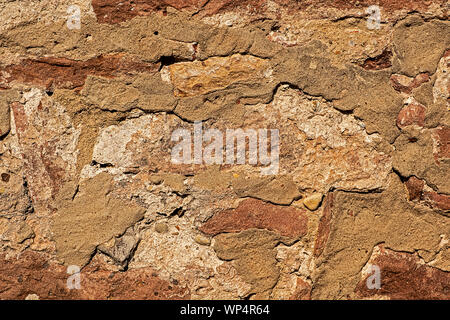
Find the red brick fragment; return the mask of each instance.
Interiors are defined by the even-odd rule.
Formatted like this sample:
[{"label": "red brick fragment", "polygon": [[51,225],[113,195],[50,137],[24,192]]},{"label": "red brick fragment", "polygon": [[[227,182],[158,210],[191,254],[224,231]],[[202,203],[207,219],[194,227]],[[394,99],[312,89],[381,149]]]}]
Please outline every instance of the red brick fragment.
[{"label": "red brick fragment", "polygon": [[297,278],[297,283],[296,288],[294,292],[289,299],[290,300],[311,300],[311,293],[312,289],[311,285],[302,279],[301,278]]},{"label": "red brick fragment", "polygon": [[421,202],[425,204],[434,209],[446,211],[450,210],[450,196],[445,194],[441,194],[433,191],[424,191],[424,181],[412,176],[404,183],[408,191],[408,199],[411,201],[416,200]]},{"label": "red brick fragment", "polygon": [[403,107],[399,113],[397,117],[396,123],[399,128],[403,128],[407,126],[415,124],[420,127],[424,127],[426,108],[419,104],[410,104]]},{"label": "red brick fragment", "polygon": [[[390,80],[392,85],[395,90],[404,93],[409,94],[411,93],[413,89],[417,88],[424,83],[429,81],[430,79],[429,75],[426,73],[422,73],[418,75],[413,79],[405,76],[395,74],[391,76]],[[406,82],[405,79],[409,79]]]},{"label": "red brick fragment", "polygon": [[411,176],[405,183],[406,187],[408,191],[409,197],[408,197],[410,201],[415,200],[419,200],[422,198],[422,194],[424,186],[424,181],[419,179],[414,176]]},{"label": "red brick fragment", "polygon": [[[118,23],[129,20],[137,16],[146,16],[153,12],[161,12],[164,16],[167,8],[170,7],[180,10],[187,10],[199,12],[202,15],[212,15],[220,13],[231,12],[242,10],[248,11],[252,14],[263,14],[268,9],[268,2],[265,0],[92,0],[92,6],[97,17],[98,22],[111,24]],[[320,12],[327,8],[334,8],[343,10],[354,9],[364,9],[374,4],[372,0],[306,0],[302,1],[284,0],[274,0],[277,4],[287,9],[293,14],[300,11]],[[389,13],[401,10],[408,10],[423,11],[433,4],[445,5],[445,0],[436,0],[432,1],[422,0],[379,0],[376,4],[380,6],[382,12]]]},{"label": "red brick fragment", "polygon": [[88,75],[100,76],[110,78],[123,74],[142,72],[155,72],[158,70],[157,65],[153,64],[134,61],[126,59],[121,53],[116,55],[100,56],[84,61],[71,60],[66,58],[46,57],[33,60],[27,59],[18,64],[8,66],[0,70],[6,72],[9,76],[0,79],[0,83],[8,84],[13,81],[41,86],[48,88],[81,89]]},{"label": "red brick fragment", "polygon": [[96,259],[80,271],[80,289],[67,289],[67,280],[70,275],[67,271],[67,267],[51,262],[42,254],[30,251],[26,251],[17,258],[6,258],[0,255],[0,299],[24,299],[30,294],[37,294],[41,300],[54,299],[131,299],[135,300],[146,299],[186,299],[190,296],[186,289],[178,285],[162,280],[155,275],[153,270],[146,268],[128,270],[124,272],[113,272],[108,270],[103,263]]},{"label": "red brick fragment", "polygon": [[434,130],[433,135],[433,139],[435,140],[437,147],[434,156],[437,162],[439,163],[438,159],[450,158],[450,127],[439,127]]},{"label": "red brick fragment", "polygon": [[450,197],[449,195],[441,194],[434,192],[424,192],[423,196],[424,200],[428,203],[434,208],[446,211],[450,209]]},{"label": "red brick fragment", "polygon": [[357,297],[362,298],[368,298],[376,295],[386,296],[392,299],[413,300],[450,299],[450,273],[444,271],[427,265],[422,263],[416,254],[402,252],[398,252],[380,247],[380,254],[368,262],[380,268],[381,278],[380,276],[381,284],[380,289],[372,289],[368,288],[366,282],[369,275],[359,283],[355,290]]},{"label": "red brick fragment", "polygon": [[211,218],[198,229],[208,235],[216,235],[225,232],[239,232],[247,229],[254,228],[265,229],[279,233],[280,235],[292,238],[298,238],[307,234],[307,225],[308,219],[304,210],[288,207],[270,204],[257,199],[248,199],[241,202],[236,209],[227,210],[217,214]]}]

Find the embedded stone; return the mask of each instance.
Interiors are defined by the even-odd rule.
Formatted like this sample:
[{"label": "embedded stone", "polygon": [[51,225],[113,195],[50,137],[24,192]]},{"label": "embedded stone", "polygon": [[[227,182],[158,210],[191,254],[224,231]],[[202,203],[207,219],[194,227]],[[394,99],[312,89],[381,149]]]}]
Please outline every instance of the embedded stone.
[{"label": "embedded stone", "polygon": [[398,115],[397,120],[397,127],[402,128],[411,125],[416,125],[420,127],[424,126],[426,108],[424,106],[417,104],[411,104],[402,108]]},{"label": "embedded stone", "polygon": [[194,239],[198,244],[202,245],[206,245],[206,246],[210,245],[211,241],[210,238],[206,237],[202,235],[196,235],[194,238]]},{"label": "embedded stone", "polygon": [[226,88],[232,86],[250,86],[253,81],[265,82],[270,81],[271,72],[269,63],[266,60],[248,55],[243,55],[238,54],[228,57],[213,57],[204,61],[184,62],[172,64],[168,67],[170,74],[170,79],[175,88],[174,92],[175,96],[186,97],[200,95]]},{"label": "embedded stone", "polygon": [[155,231],[157,231],[159,233],[164,233],[168,232],[168,227],[166,223],[162,222],[158,223],[156,223],[155,226]]},{"label": "embedded stone", "polygon": [[79,191],[72,201],[61,201],[58,213],[55,217],[52,226],[52,230],[55,237],[58,258],[63,261],[65,265],[77,265],[81,267],[88,263],[97,246],[121,234],[129,227],[133,225],[143,217],[145,210],[141,207],[132,203],[127,203],[115,198],[109,194],[113,184],[111,176],[105,173],[100,173],[99,175],[80,184]]},{"label": "embedded stone", "polygon": [[304,205],[310,210],[313,211],[317,209],[320,205],[322,201],[323,195],[319,193],[316,193],[306,197],[303,201]]},{"label": "embedded stone", "polygon": [[234,232],[238,232],[254,228],[270,230],[282,236],[294,239],[304,236],[307,232],[308,219],[304,210],[297,209],[283,206],[279,206],[254,199],[248,199],[240,202],[237,208],[223,211],[215,215],[200,227],[199,230],[209,235],[216,235],[221,233]]},{"label": "embedded stone", "polygon": [[364,274],[362,279],[355,290],[358,298],[367,298],[375,296],[380,297],[384,297],[397,300],[436,300],[447,299],[450,294],[450,290],[448,286],[450,279],[449,273],[420,262],[420,258],[415,253],[398,252],[391,250],[381,245],[374,249],[368,264],[377,266],[380,271],[380,284],[379,288],[368,288],[367,281],[370,276],[374,276],[372,273]]},{"label": "embedded stone", "polygon": [[9,133],[10,129],[10,108],[8,103],[5,99],[1,98],[0,101],[0,137],[2,137]]}]

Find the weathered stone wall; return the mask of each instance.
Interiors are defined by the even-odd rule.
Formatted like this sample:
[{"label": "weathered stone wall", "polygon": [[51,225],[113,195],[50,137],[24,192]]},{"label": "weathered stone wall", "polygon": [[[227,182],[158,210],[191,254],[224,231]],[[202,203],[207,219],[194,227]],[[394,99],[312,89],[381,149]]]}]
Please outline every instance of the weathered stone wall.
[{"label": "weathered stone wall", "polygon": [[[271,0],[45,0],[0,0],[0,299],[14,299],[442,299],[450,299],[450,6],[446,0]],[[193,132],[200,120],[203,129],[226,133],[228,129],[279,131],[279,161],[276,174],[263,174],[262,162],[250,163],[250,151],[244,164],[200,161],[179,164],[173,161],[173,132],[182,128]],[[380,9],[379,19],[366,9],[374,4]],[[369,286],[377,276],[380,286]],[[192,145],[193,158],[200,151]],[[80,279],[79,288],[69,286]],[[82,271],[71,275],[74,266]]]}]

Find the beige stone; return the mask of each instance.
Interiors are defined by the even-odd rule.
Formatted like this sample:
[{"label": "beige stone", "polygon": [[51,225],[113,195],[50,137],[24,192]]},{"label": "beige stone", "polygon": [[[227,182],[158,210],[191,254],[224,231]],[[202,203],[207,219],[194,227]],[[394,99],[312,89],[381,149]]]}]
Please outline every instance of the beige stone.
[{"label": "beige stone", "polygon": [[9,105],[5,98],[1,97],[0,98],[0,137],[5,136],[10,130],[10,110]]},{"label": "beige stone", "polygon": [[155,224],[155,231],[157,231],[159,233],[164,233],[168,232],[168,227],[166,223],[162,222],[159,222]]},{"label": "beige stone", "polygon": [[175,88],[174,94],[178,96],[192,96],[199,95],[226,88],[232,85],[250,85],[251,82],[258,81],[267,81],[271,75],[271,71],[268,62],[262,59],[248,55],[243,56],[238,54],[227,57],[213,57],[203,61],[173,64],[169,68],[171,81]]},{"label": "beige stone", "polygon": [[303,200],[303,204],[310,210],[313,211],[317,209],[321,203],[323,196],[323,195],[319,193],[315,193],[313,194],[308,196]]},{"label": "beige stone", "polygon": [[206,246],[210,245],[211,241],[210,238],[206,237],[202,235],[196,235],[194,238],[194,239],[198,244],[202,245],[206,245]]}]

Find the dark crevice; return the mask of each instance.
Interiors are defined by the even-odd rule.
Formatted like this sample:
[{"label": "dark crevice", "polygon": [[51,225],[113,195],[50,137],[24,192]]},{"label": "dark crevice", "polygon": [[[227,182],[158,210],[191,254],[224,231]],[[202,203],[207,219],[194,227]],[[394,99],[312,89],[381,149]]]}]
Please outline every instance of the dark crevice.
[{"label": "dark crevice", "polygon": [[406,177],[401,174],[397,169],[393,167],[392,170],[400,179],[402,183],[405,183],[411,176],[410,177]]},{"label": "dark crevice", "polygon": [[345,193],[364,194],[378,194],[383,192],[385,190],[378,188],[366,190],[350,190],[331,187],[329,191],[329,192],[340,191]]},{"label": "dark crevice", "polygon": [[79,191],[79,185],[77,185],[77,186],[74,193],[72,197],[72,202],[74,200]]},{"label": "dark crevice", "polygon": [[192,62],[192,60],[191,59],[176,57],[172,55],[173,56],[161,56],[156,63],[160,63],[160,66],[158,71],[162,71],[160,70],[165,66],[169,66],[176,63],[183,62]]},{"label": "dark crevice", "polygon": [[26,197],[27,197],[28,201],[27,207],[25,210],[25,215],[34,213],[34,209],[30,194],[30,190],[29,189],[27,180],[25,176],[23,176],[23,185]]},{"label": "dark crevice", "polygon": [[93,160],[92,159],[91,166],[96,166],[100,168],[103,168],[114,167],[113,164],[109,163],[98,163],[97,161]]},{"label": "dark crevice", "polygon": [[358,65],[366,70],[380,70],[390,68],[392,65],[392,57],[393,55],[391,50],[387,49],[385,49],[380,55],[370,58],[367,59],[361,64]]},{"label": "dark crevice", "polygon": [[250,300],[254,295],[255,297],[256,293],[250,293],[250,294],[244,297],[243,300]]},{"label": "dark crevice", "polygon": [[177,215],[178,217],[182,217],[186,211],[186,210],[182,208],[184,207],[179,207],[175,209],[169,216],[172,216]]}]

